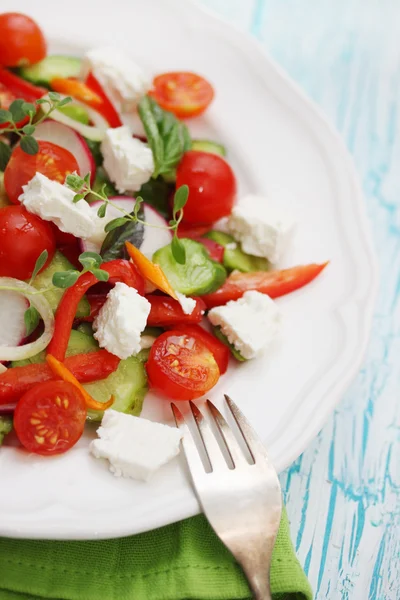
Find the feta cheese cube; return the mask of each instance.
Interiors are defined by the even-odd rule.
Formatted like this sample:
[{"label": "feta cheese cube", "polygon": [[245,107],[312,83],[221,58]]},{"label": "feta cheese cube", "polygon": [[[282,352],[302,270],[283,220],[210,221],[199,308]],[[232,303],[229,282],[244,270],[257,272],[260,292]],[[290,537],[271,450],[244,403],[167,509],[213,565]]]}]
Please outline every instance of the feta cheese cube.
[{"label": "feta cheese cube", "polygon": [[294,225],[293,219],[285,212],[276,206],[277,202],[272,203],[272,198],[253,195],[246,195],[234,206],[228,222],[229,231],[242,245],[242,249],[249,254],[260,257],[264,257],[274,263],[280,259]]},{"label": "feta cheese cube", "polygon": [[135,62],[120,49],[113,47],[100,47],[88,51],[83,59],[81,76],[84,78],[91,72],[103,88],[103,90],[118,112],[122,115],[133,111],[140,100],[147,93],[151,87],[151,80]]},{"label": "feta cheese cube", "polygon": [[234,301],[229,301],[226,305],[213,308],[208,313],[209,320],[215,326],[220,326],[222,332],[239,353],[246,359],[253,358],[269,345],[279,332],[281,324],[281,316],[277,306],[269,296],[256,291],[246,291],[241,299]]},{"label": "feta cheese cube", "polygon": [[179,292],[175,291],[175,293],[184,313],[184,314],[189,315],[193,313],[193,311],[196,306],[196,301],[192,298],[188,297],[183,294]]},{"label": "feta cheese cube", "polygon": [[88,203],[83,199],[74,204],[73,200],[75,192],[58,182],[51,180],[41,173],[37,172],[27,185],[22,186],[23,192],[18,198],[28,211],[39,216],[44,220],[53,222],[62,231],[73,235],[79,238],[86,239],[92,236],[96,227],[96,218],[93,214]]},{"label": "feta cheese cube", "polygon": [[138,191],[142,185],[149,180],[154,170],[154,164],[152,152],[148,145],[136,138],[133,138],[131,132],[127,126],[116,128],[112,128],[107,130],[101,145],[101,149],[104,159],[104,167],[108,175],[120,193],[128,191]]},{"label": "feta cheese cube", "polygon": [[145,327],[151,306],[147,299],[138,294],[137,290],[118,281],[108,294],[105,303],[94,320],[93,325],[95,331],[94,336],[100,346],[123,360],[141,351],[141,333]]},{"label": "feta cheese cube", "polygon": [[168,462],[179,453],[181,435],[179,429],[131,415],[125,414],[110,409],[105,411],[101,426],[97,431],[99,439],[93,440],[90,445],[90,451],[97,458],[104,458],[108,460],[110,465],[110,471],[116,476],[130,477],[136,479],[146,481],[163,465]]}]

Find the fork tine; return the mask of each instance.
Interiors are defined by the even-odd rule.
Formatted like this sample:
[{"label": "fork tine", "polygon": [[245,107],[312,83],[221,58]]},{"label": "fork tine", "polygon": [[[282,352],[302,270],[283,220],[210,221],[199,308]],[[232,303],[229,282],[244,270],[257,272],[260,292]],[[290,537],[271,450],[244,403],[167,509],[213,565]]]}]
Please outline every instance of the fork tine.
[{"label": "fork tine", "polygon": [[204,446],[205,451],[211,466],[212,471],[221,470],[221,468],[225,470],[227,469],[227,464],[217,441],[203,414],[191,400],[189,404]]},{"label": "fork tine", "polygon": [[260,441],[254,430],[249,423],[244,415],[228,395],[224,394],[225,398],[228,407],[237,424],[249,451],[255,463],[261,458],[264,460],[268,458],[265,447],[263,445]]},{"label": "fork tine", "polygon": [[207,405],[210,411],[210,412],[216,423],[219,431],[224,442],[226,449],[229,454],[234,466],[238,466],[241,464],[248,464],[237,441],[234,434],[225,419],[221,413],[211,401],[207,399]]},{"label": "fork tine", "polygon": [[182,434],[182,445],[192,478],[194,473],[200,474],[201,473],[206,473],[203,463],[199,455],[196,445],[189,428],[181,412],[174,403],[171,403],[171,408],[174,415],[175,421]]}]

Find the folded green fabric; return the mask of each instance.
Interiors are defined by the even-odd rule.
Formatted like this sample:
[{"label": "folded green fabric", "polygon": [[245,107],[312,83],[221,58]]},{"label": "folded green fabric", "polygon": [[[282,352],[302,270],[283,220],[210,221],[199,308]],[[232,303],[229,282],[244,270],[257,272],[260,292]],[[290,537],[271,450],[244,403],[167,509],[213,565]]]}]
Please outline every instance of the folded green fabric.
[{"label": "folded green fabric", "polygon": [[[203,515],[135,536],[117,539],[96,541],[43,541],[0,538],[0,600],[37,600],[44,598],[55,600],[217,600],[245,599],[250,598],[250,592],[243,574],[231,555],[217,538]],[[307,579],[295,555],[291,541],[287,517],[284,513],[274,552],[271,579],[274,600],[312,600],[312,592]]]}]

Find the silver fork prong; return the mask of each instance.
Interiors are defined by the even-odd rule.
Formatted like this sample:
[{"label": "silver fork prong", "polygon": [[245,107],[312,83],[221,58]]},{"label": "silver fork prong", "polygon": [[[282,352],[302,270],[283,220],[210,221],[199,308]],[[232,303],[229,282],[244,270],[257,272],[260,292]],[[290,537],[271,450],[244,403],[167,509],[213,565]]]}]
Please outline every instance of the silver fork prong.
[{"label": "silver fork prong", "polygon": [[215,421],[223,441],[232,461],[233,465],[236,466],[248,464],[234,434],[226,421],[224,417],[214,404],[209,400],[207,400],[207,405],[211,414]]},{"label": "silver fork prong", "polygon": [[265,448],[242,412],[229,396],[225,394],[225,399],[228,407],[239,428],[248,449],[255,463],[259,460],[267,458],[267,454]]},{"label": "silver fork prong", "polygon": [[174,403],[171,403],[171,408],[174,415],[175,421],[182,434],[182,438],[181,442],[188,465],[192,475],[200,473],[206,473],[205,469],[197,449],[195,442],[188,426],[181,412]]},{"label": "silver fork prong", "polygon": [[197,406],[191,401],[189,402],[192,413],[203,443],[204,448],[213,472],[222,469],[227,470],[227,464],[217,441],[203,414]]}]

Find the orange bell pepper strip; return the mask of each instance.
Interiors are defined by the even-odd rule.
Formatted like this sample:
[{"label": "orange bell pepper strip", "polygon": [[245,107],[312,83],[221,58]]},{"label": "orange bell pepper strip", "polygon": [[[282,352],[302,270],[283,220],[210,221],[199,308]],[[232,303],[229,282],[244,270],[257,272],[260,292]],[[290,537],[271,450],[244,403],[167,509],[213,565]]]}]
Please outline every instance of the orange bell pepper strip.
[{"label": "orange bell pepper strip", "polygon": [[176,293],[172,287],[160,266],[151,261],[138,249],[134,245],[129,242],[125,242],[128,253],[135,265],[141,276],[151,282],[156,287],[173,298],[178,300]]},{"label": "orange bell pepper strip", "polygon": [[97,401],[91,396],[79,382],[78,380],[64,364],[56,359],[53,355],[47,354],[46,360],[52,372],[63,380],[72,384],[79,390],[86,404],[87,408],[98,410],[104,410],[110,407],[114,402],[114,396],[111,396],[109,400],[105,403]]},{"label": "orange bell pepper strip", "polygon": [[102,105],[103,101],[101,97],[84,83],[78,80],[70,78],[53,78],[50,83],[51,87],[54,91],[74,98],[95,108]]}]

